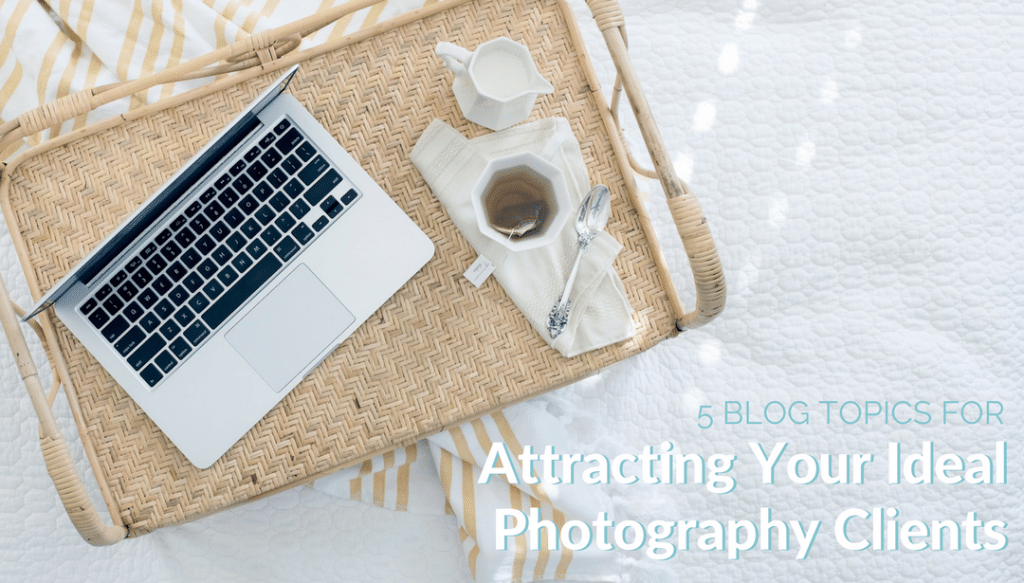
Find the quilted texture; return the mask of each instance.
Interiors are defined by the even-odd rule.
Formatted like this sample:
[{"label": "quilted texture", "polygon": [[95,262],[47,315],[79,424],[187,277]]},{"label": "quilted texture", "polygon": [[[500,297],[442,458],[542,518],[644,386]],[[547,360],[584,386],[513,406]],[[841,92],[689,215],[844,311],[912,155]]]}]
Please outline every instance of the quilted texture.
[{"label": "quilted texture", "polygon": [[[682,335],[593,379],[540,398],[578,441],[611,455],[672,439],[689,452],[737,454],[735,491],[717,496],[698,486],[612,488],[618,515],[638,519],[755,519],[761,506],[775,508],[777,518],[825,521],[808,560],[796,561],[794,551],[749,551],[733,562],[723,552],[685,551],[644,574],[654,580],[943,581],[1022,581],[1024,515],[1021,511],[1021,379],[1024,284],[1023,113],[1018,94],[1024,83],[1024,8],[1012,0],[982,3],[777,1],[699,2],[636,0],[623,3],[633,59],[678,170],[699,196],[716,237],[731,290],[725,313],[708,327]],[[454,524],[450,518],[393,513],[297,489],[184,526],[165,529],[111,548],[91,549],[74,532],[42,467],[34,419],[8,350],[0,350],[0,412],[7,421],[0,428],[0,575],[5,580],[149,580],[470,581]],[[834,541],[832,522],[842,509],[897,507],[903,520],[963,519],[967,512],[1007,522],[1008,547],[1002,551],[846,551]],[[995,440],[1009,441],[1007,485],[888,485],[883,474],[887,443],[899,440],[908,453],[932,440],[938,453],[992,453]],[[749,443],[789,442],[782,464],[794,453],[874,453],[864,485],[794,485],[784,478],[763,486]],[[825,422],[819,401],[887,401],[928,401],[937,417],[926,424]],[[809,403],[810,423],[723,424],[724,401],[751,402],[754,411],[772,401]],[[1003,425],[941,424],[941,401],[1000,401]],[[649,183],[650,203],[679,286],[688,286],[686,260],[656,184]],[[29,302],[6,231],[0,243],[0,269],[20,304]],[[612,69],[584,5],[574,0],[595,64],[610,86]],[[716,425],[699,429],[698,413],[711,404]],[[75,435],[66,406],[58,406],[64,430]],[[635,151],[640,145],[637,132],[626,132]]]}]

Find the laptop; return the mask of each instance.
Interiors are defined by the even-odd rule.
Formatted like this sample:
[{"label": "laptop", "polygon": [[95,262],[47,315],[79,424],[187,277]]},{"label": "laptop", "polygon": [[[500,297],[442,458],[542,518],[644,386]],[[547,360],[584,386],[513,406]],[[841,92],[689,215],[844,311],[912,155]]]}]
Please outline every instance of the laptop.
[{"label": "laptop", "polygon": [[284,91],[298,67],[293,67],[250,105],[39,301],[25,319],[53,306],[57,316],[190,461],[200,468],[208,468],[418,271],[435,253],[430,240],[300,103]]}]

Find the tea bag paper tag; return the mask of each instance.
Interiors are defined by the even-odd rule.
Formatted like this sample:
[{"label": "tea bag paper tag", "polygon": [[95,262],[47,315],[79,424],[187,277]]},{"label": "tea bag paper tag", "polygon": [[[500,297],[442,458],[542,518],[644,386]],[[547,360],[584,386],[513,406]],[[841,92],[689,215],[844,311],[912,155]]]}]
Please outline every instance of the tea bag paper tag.
[{"label": "tea bag paper tag", "polygon": [[492,273],[496,267],[486,256],[480,255],[463,275],[478,289],[487,279]]}]

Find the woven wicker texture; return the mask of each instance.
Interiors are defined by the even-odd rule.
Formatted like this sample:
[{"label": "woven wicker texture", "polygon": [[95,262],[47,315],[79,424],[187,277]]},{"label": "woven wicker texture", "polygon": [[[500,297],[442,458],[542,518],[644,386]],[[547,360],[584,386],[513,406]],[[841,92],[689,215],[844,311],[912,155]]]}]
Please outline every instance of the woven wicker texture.
[{"label": "woven wicker texture", "polygon": [[[209,470],[192,467],[59,322],[55,325],[82,415],[83,444],[97,455],[100,484],[107,489],[132,536],[203,515],[410,443],[453,424],[564,385],[642,351],[675,334],[673,314],[638,217],[629,204],[628,187],[566,21],[555,1],[481,0],[459,6],[304,62],[288,90],[340,141],[436,244],[436,254],[424,269]],[[407,157],[418,136],[437,117],[471,137],[488,131],[462,119],[450,90],[451,75],[432,51],[437,41],[446,40],[471,48],[501,34],[529,46],[542,74],[556,85],[555,94],[539,98],[531,119],[560,115],[570,120],[593,180],[611,187],[614,202],[609,231],[625,246],[615,264],[635,309],[635,340],[566,360],[546,345],[493,279],[477,290],[461,275],[476,257]],[[222,91],[102,131],[31,158],[11,170],[10,205],[39,291],[49,288],[278,74],[271,73]]]}]

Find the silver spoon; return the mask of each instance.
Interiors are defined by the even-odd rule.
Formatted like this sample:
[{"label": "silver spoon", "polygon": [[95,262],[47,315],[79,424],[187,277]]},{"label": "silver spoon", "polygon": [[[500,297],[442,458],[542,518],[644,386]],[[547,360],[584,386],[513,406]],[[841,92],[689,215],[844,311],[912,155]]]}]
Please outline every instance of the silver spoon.
[{"label": "silver spoon", "polygon": [[567,325],[571,303],[569,297],[584,253],[594,238],[604,230],[610,215],[610,191],[603,183],[593,187],[583,200],[575,224],[576,229],[579,235],[578,240],[580,247],[562,295],[549,314],[548,325],[549,333],[552,339],[557,338]]}]

